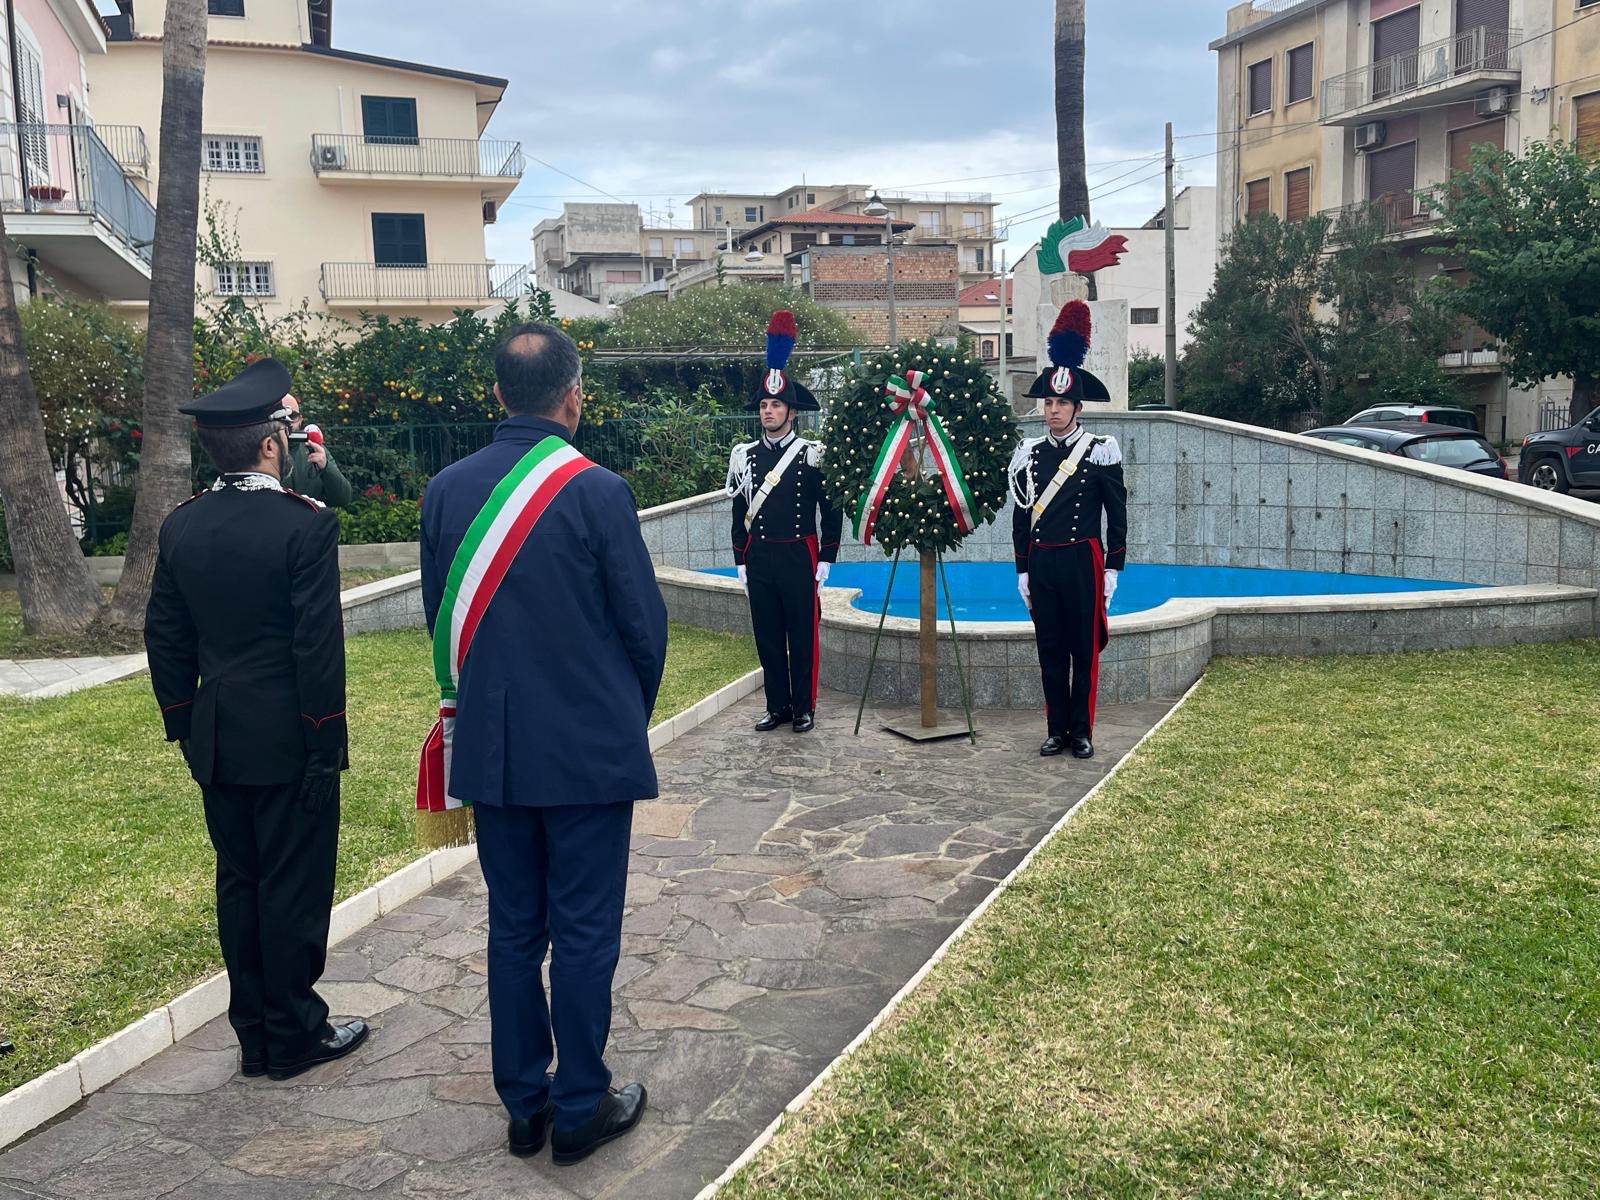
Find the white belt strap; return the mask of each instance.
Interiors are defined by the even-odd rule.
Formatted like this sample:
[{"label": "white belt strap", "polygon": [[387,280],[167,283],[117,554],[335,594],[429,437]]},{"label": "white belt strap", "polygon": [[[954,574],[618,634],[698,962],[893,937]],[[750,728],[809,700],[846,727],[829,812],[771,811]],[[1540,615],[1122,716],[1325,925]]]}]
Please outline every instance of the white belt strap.
[{"label": "white belt strap", "polygon": [[761,486],[750,502],[744,521],[747,532],[752,529],[755,520],[760,510],[785,473],[807,446],[806,441],[797,435],[789,449],[772,470],[767,473]]},{"label": "white belt strap", "polygon": [[1062,463],[1049,484],[1033,506],[1030,518],[1030,531],[1033,529],[1069,479],[1077,472],[1094,439],[1091,435],[1085,433],[1068,457]]}]

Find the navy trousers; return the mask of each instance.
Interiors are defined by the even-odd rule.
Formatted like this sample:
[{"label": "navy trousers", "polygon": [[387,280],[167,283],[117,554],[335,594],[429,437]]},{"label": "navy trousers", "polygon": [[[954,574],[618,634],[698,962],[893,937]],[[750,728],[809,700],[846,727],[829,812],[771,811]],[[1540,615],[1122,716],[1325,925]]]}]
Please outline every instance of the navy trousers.
[{"label": "navy trousers", "polygon": [[[612,1075],[603,1060],[612,1016],[612,980],[619,959],[633,803],[545,807],[475,805],[479,858],[489,891],[488,981],[493,1075],[498,1094],[512,1118],[530,1118],[553,1100],[556,1127],[571,1130],[592,1117],[607,1094]],[[551,959],[548,1003],[540,973],[548,949]],[[553,1082],[548,1073],[557,1050],[560,1058]]]},{"label": "navy trousers", "polygon": [[1092,736],[1098,686],[1099,658],[1108,638],[1103,596],[1103,555],[1096,541],[1056,547],[1036,547],[1028,558],[1032,617],[1035,626],[1049,736]]},{"label": "navy trousers", "polygon": [[764,674],[767,711],[776,713],[791,709],[796,715],[816,710],[819,661],[820,600],[815,579],[818,555],[815,535],[792,541],[752,542],[746,556],[748,591],[754,637]]}]

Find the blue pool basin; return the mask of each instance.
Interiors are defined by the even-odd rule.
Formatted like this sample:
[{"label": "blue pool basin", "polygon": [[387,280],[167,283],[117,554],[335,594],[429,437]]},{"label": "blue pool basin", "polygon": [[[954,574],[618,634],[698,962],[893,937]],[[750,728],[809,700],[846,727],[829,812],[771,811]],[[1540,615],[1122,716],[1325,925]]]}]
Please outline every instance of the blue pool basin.
[{"label": "blue pool basin", "polygon": [[[1465,589],[1473,584],[1383,576],[1347,575],[1327,572],[1200,566],[1132,564],[1122,573],[1110,612],[1119,615],[1150,610],[1172,599],[1341,595]],[[1028,613],[1017,591],[1015,568],[1009,563],[950,563],[946,568],[958,621],[1028,621]],[[833,567],[828,586],[862,590],[854,607],[877,614],[882,611],[892,565],[886,561],[871,563],[842,563]],[[903,560],[895,580],[889,611],[891,616],[916,618],[919,610],[918,563]],[[938,597],[939,618],[944,619],[948,614],[942,589]],[[706,573],[728,576],[736,575],[734,567],[712,569]]]}]

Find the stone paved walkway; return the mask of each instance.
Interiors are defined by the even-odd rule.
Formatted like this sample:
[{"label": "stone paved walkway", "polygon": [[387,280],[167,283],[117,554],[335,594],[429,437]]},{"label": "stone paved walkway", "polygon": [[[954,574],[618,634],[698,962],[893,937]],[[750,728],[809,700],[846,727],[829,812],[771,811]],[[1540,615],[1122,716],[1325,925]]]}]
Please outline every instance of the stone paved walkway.
[{"label": "stone paved walkway", "polygon": [[61,695],[99,685],[145,669],[145,654],[133,654],[107,657],[96,656],[64,659],[18,660],[0,659],[0,694],[18,695],[27,698],[42,698]]},{"label": "stone paved walkway", "polygon": [[825,694],[814,735],[750,733],[760,697],[737,706],[658,754],[663,799],[639,807],[610,1061],[620,1081],[643,1079],[652,1101],[641,1129],[575,1168],[512,1159],[503,1151],[504,1119],[490,1081],[485,980],[486,900],[481,874],[473,867],[335,948],[323,988],[336,1013],[372,1017],[376,1032],[358,1055],[283,1084],[241,1079],[231,1033],[220,1019],[0,1157],[0,1196],[104,1200],[352,1200],[357,1197],[687,1200],[719,1173],[855,1035],[991,889],[1168,708],[1164,702],[1103,711],[1096,760],[1039,759],[1040,720],[1032,714],[984,712],[978,748],[961,741],[914,747],[874,728],[851,738],[854,701]]}]

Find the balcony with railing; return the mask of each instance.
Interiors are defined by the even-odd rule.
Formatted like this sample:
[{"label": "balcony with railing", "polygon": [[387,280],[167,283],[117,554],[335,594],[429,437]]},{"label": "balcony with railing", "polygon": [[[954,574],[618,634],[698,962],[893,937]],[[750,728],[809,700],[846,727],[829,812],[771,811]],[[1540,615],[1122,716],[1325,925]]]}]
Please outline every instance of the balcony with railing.
[{"label": "balcony with railing", "polygon": [[526,265],[478,263],[385,264],[371,262],[323,263],[321,269],[321,294],[330,306],[362,307],[373,306],[438,308],[489,304],[518,297],[527,290],[528,270]]},{"label": "balcony with railing", "polygon": [[105,145],[125,173],[140,178],[148,178],[151,164],[151,157],[145,131],[140,126],[96,124],[93,131]]},{"label": "balcony with railing", "polygon": [[503,199],[511,194],[525,170],[524,157],[520,142],[487,139],[402,137],[335,134],[315,134],[311,143],[311,165],[324,183],[392,182],[398,178],[422,183],[477,185],[490,198]]},{"label": "balcony with railing", "polygon": [[7,214],[7,233],[12,240],[36,253],[45,270],[62,272],[110,299],[136,300],[147,298],[155,222],[155,207],[127,175],[123,165],[92,126],[26,123],[0,123],[0,206]]},{"label": "balcony with railing", "polygon": [[1437,184],[1325,210],[1321,214],[1330,219],[1328,242],[1330,246],[1342,245],[1347,239],[1348,223],[1368,215],[1381,223],[1383,236],[1388,239],[1411,241],[1436,236],[1443,219],[1446,184]]},{"label": "balcony with railing", "polygon": [[1349,126],[1388,114],[1469,99],[1494,84],[1515,82],[1520,76],[1522,32],[1518,29],[1475,27],[1324,81],[1322,95],[1322,122]]}]

